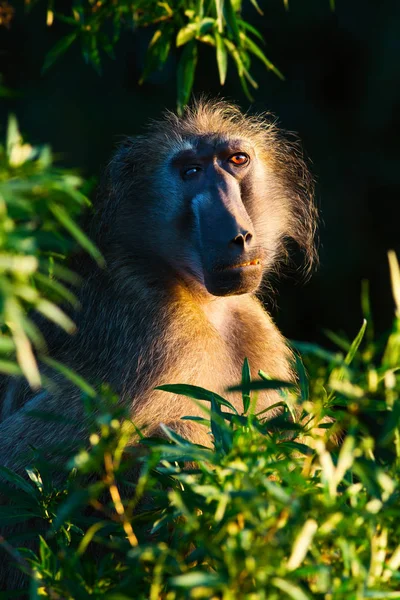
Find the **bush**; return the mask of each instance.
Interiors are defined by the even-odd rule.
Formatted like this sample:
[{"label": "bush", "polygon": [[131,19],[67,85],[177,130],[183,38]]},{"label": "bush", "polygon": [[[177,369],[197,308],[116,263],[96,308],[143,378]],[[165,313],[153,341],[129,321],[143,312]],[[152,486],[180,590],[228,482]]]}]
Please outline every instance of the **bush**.
[{"label": "bush", "polygon": [[[332,354],[314,345],[301,346],[311,377],[309,383],[298,357],[300,392],[268,379],[252,384],[247,361],[244,366],[242,383],[243,411],[240,415],[222,398],[200,388],[188,386],[163,386],[171,391],[206,401],[205,419],[213,433],[214,449],[196,446],[166,428],[168,440],[146,440],[134,447],[128,445],[135,427],[122,413],[115,399],[106,389],[95,402],[100,411],[93,421],[88,447],[71,460],[65,484],[54,487],[44,466],[27,469],[31,484],[4,469],[1,474],[19,489],[13,505],[0,509],[1,522],[28,520],[38,513],[46,526],[38,554],[22,549],[11,553],[23,569],[32,574],[31,597],[69,598],[148,599],[208,598],[269,600],[318,598],[327,599],[400,598],[399,462],[400,458],[399,418],[400,414],[398,370],[400,345],[399,321],[397,316],[392,331],[383,344],[372,340],[365,321],[353,344],[337,339],[347,353]],[[268,421],[268,414],[254,414],[252,409],[258,388],[280,387],[282,413]],[[400,312],[400,272],[394,254],[390,255],[392,278],[398,316]],[[140,474],[136,483],[125,479],[125,473],[140,464]],[[93,547],[103,548],[97,565],[93,560]],[[332,442],[332,435],[341,425],[340,444]],[[81,483],[91,473],[91,484]],[[364,295],[364,308],[368,313],[368,303]],[[334,425],[325,418],[335,416]],[[122,488],[127,499],[120,499]]]}]

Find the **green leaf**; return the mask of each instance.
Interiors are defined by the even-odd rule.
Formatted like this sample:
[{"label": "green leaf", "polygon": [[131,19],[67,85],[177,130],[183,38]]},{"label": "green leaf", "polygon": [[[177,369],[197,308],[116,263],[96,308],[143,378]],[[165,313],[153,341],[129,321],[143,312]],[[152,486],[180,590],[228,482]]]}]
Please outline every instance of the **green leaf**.
[{"label": "green leaf", "polygon": [[37,493],[36,489],[23,478],[21,476],[10,469],[4,466],[0,466],[0,478],[12,484],[17,488],[23,492],[31,496],[37,497]]},{"label": "green leaf", "polygon": [[291,340],[290,342],[293,347],[303,354],[310,354],[318,357],[329,363],[335,364],[342,365],[344,361],[344,356],[340,353],[333,353],[324,349],[320,346],[316,344],[312,343],[304,342],[300,342]]},{"label": "green leaf", "polygon": [[233,430],[225,423],[220,406],[213,396],[211,399],[211,431],[213,435],[215,447],[217,451],[222,451],[225,455],[229,452],[232,446]]},{"label": "green leaf", "polygon": [[245,386],[242,384],[235,386],[229,387],[228,391],[232,392],[237,391],[243,391],[243,389],[246,389],[254,391],[261,390],[277,390],[283,388],[294,388],[296,387],[294,383],[285,381],[270,379],[272,380],[255,380],[251,382]]},{"label": "green leaf", "polygon": [[214,35],[216,46],[216,56],[219,74],[220,83],[222,87],[225,82],[226,78],[228,62],[228,58],[227,54],[226,47],[222,38],[218,31],[214,31]]},{"label": "green leaf", "polygon": [[298,442],[290,441],[284,441],[280,444],[280,448],[282,446],[289,448],[306,456],[313,456],[316,452],[308,446],[304,444]]},{"label": "green leaf", "polygon": [[221,33],[223,32],[224,26],[223,10],[224,4],[224,0],[215,0],[215,4],[217,17],[217,24],[218,32]]},{"label": "green leaf", "polygon": [[295,353],[295,362],[296,370],[298,375],[301,399],[303,402],[309,399],[309,388],[308,379],[301,356]]},{"label": "green leaf", "polygon": [[76,329],[76,327],[72,320],[55,304],[45,299],[42,299],[35,303],[35,309],[47,318],[62,328],[69,333],[73,333]]},{"label": "green leaf", "polygon": [[161,69],[164,65],[169,55],[171,46],[172,38],[174,31],[171,25],[168,23],[155,32],[150,42],[147,50],[145,66],[141,77],[139,81],[139,85],[143,83],[151,73]]},{"label": "green leaf", "polygon": [[340,335],[330,330],[323,330],[324,333],[331,341],[345,352],[347,353],[349,350],[351,345],[349,341]]},{"label": "green leaf", "polygon": [[59,507],[55,518],[52,524],[52,529],[56,531],[69,519],[71,514],[77,509],[79,509],[86,504],[90,497],[90,492],[88,488],[83,490],[78,490],[70,494],[66,501],[62,503]]},{"label": "green leaf", "polygon": [[0,373],[2,373],[8,375],[22,375],[23,373],[21,368],[17,363],[9,361],[1,360],[0,361]]},{"label": "green leaf", "polygon": [[184,45],[194,38],[195,38],[199,30],[199,23],[191,23],[180,29],[177,35],[176,42],[176,46],[179,47]]},{"label": "green leaf", "polygon": [[364,319],[361,327],[356,337],[352,343],[347,355],[346,356],[344,360],[344,362],[347,366],[350,365],[353,360],[362,340],[364,336],[366,329],[367,325],[367,321]]},{"label": "green leaf", "polygon": [[95,245],[91,241],[82,231],[74,221],[72,220],[63,207],[52,202],[49,202],[49,208],[53,214],[78,243],[93,257],[100,266],[104,266],[104,260],[101,254]]},{"label": "green leaf", "polygon": [[210,402],[214,400],[220,405],[227,407],[234,413],[238,414],[234,406],[228,401],[217,394],[198,386],[186,384],[164,384],[166,385],[157,386],[155,389],[175,394],[182,395],[193,398],[197,400],[202,400]]},{"label": "green leaf", "polygon": [[15,350],[15,346],[14,341],[10,338],[3,335],[0,335],[0,352],[2,352],[6,353],[11,352]]},{"label": "green leaf", "polygon": [[40,513],[38,512],[25,509],[19,507],[7,506],[0,506],[0,525],[5,525],[5,526],[13,524],[21,523],[40,517]]},{"label": "green leaf", "polygon": [[182,587],[191,590],[196,587],[214,587],[218,585],[223,586],[226,580],[221,575],[213,573],[209,573],[201,571],[193,571],[181,575],[175,576],[169,579],[169,583],[174,587]]},{"label": "green leaf", "polygon": [[262,61],[267,68],[276,74],[279,78],[283,80],[285,79],[283,75],[273,64],[265,55],[261,49],[256,45],[254,41],[249,38],[245,33],[241,32],[240,37],[243,42],[244,46],[253,54]]},{"label": "green leaf", "polygon": [[307,595],[297,584],[290,582],[288,579],[274,578],[272,580],[272,584],[286,594],[286,595],[294,600],[311,600],[311,596]]},{"label": "green leaf", "polygon": [[197,44],[195,40],[192,40],[185,45],[178,65],[177,74],[177,90],[178,112],[182,113],[189,100],[194,80],[194,76],[197,63]]},{"label": "green leaf", "polygon": [[223,7],[224,5],[224,14],[225,20],[232,38],[237,45],[240,43],[240,35],[239,28],[232,0],[224,0]]},{"label": "green leaf", "polygon": [[194,444],[187,439],[181,436],[175,431],[171,428],[162,423],[161,422],[160,427],[169,439],[179,446],[191,446]]},{"label": "green leaf", "polygon": [[241,381],[242,388],[242,392],[243,410],[244,414],[247,412],[250,406],[251,399],[250,395],[251,375],[250,366],[247,358],[245,358],[242,369],[242,383]]},{"label": "green leaf", "polygon": [[250,0],[252,5],[254,6],[258,13],[262,16],[264,15],[264,14],[256,0]]},{"label": "green leaf", "polygon": [[216,22],[215,19],[208,17],[204,17],[200,22],[198,26],[199,34],[201,35],[205,35],[209,32],[214,28]]},{"label": "green leaf", "polygon": [[21,141],[21,135],[19,131],[18,123],[15,115],[10,115],[8,119],[7,129],[6,144],[6,149],[8,158],[10,158],[11,152],[14,146],[18,145]]},{"label": "green leaf", "polygon": [[251,77],[245,66],[244,62],[240,53],[238,49],[230,40],[224,38],[224,42],[227,48],[229,53],[232,57],[236,65],[239,77],[244,91],[247,97],[251,101],[253,101],[253,98],[250,93],[248,87],[246,79],[248,79],[255,88],[257,87],[257,84]]},{"label": "green leaf", "polygon": [[[50,279],[48,276],[38,272],[36,272],[33,277],[43,286],[53,291],[62,298],[70,304],[75,307],[79,307],[79,303],[77,299],[73,293],[67,288],[63,285],[54,279]],[[1,343],[0,346],[1,349]]]},{"label": "green leaf", "polygon": [[42,361],[59,372],[63,375],[91,398],[95,397],[97,395],[95,389],[83,378],[72,370],[67,367],[63,364],[49,357],[43,357]]},{"label": "green leaf", "polygon": [[237,19],[238,25],[243,29],[250,32],[251,33],[256,37],[265,45],[265,41],[261,33],[254,27],[249,23],[243,20],[239,19]]},{"label": "green leaf", "polygon": [[75,40],[77,37],[77,32],[74,32],[60,39],[46,55],[42,69],[42,73],[48,70],[60,56],[62,56]]},{"label": "green leaf", "polygon": [[395,304],[396,310],[396,317],[400,320],[400,267],[397,258],[396,254],[393,250],[389,250],[388,254],[390,273],[392,288],[392,293]]}]

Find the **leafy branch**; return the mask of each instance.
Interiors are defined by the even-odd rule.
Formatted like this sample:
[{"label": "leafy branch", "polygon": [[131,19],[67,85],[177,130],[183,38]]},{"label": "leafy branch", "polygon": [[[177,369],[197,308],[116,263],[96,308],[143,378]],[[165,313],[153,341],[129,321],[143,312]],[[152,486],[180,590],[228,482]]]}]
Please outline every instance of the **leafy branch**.
[{"label": "leafy branch", "polygon": [[[266,68],[282,79],[283,75],[266,56],[262,48],[264,41],[259,31],[242,17],[242,7],[244,3],[240,0],[180,0],[176,1],[142,0],[123,0],[116,2],[109,0],[73,0],[70,13],[55,12],[53,0],[48,0],[47,23],[50,27],[56,19],[71,26],[71,32],[59,40],[46,56],[43,67],[44,72],[76,42],[80,41],[85,61],[94,67],[97,72],[101,72],[101,52],[114,59],[114,48],[120,37],[122,29],[152,28],[154,32],[147,49],[146,61],[140,82],[148,78],[150,74],[162,68],[175,48],[178,53],[177,84],[177,96],[178,110],[182,110],[189,100],[194,81],[200,43],[214,48],[220,84],[225,85],[229,59],[234,64],[246,96],[251,100],[251,88],[257,89],[258,85],[251,73],[252,58],[260,60]],[[259,15],[264,15],[256,0],[249,0]],[[26,0],[26,6],[31,4]]]},{"label": "leafy branch", "polygon": [[[46,350],[45,341],[37,326],[27,315],[27,310],[31,309],[70,332],[74,330],[74,325],[68,316],[56,305],[62,301],[70,305],[77,303],[70,287],[77,278],[62,264],[76,242],[84,248],[101,264],[102,259],[97,249],[76,224],[75,220],[90,203],[81,191],[82,181],[78,176],[68,171],[55,168],[52,164],[52,155],[48,146],[35,147],[23,142],[15,117],[10,116],[5,144],[0,147],[0,305],[1,309],[0,332],[0,352],[5,356],[0,361],[0,372],[11,374],[24,374],[32,387],[40,386],[40,377],[33,348],[40,353]],[[14,363],[13,357],[17,358],[18,364]]]}]

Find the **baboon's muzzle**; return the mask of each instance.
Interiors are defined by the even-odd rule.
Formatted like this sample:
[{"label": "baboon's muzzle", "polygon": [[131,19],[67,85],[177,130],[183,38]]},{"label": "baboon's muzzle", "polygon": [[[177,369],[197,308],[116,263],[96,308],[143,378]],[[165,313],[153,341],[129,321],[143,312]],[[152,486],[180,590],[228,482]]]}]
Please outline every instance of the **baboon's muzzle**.
[{"label": "baboon's muzzle", "polygon": [[262,276],[262,265],[264,257],[256,243],[256,238],[253,225],[241,198],[240,188],[236,181],[223,177],[214,188],[202,196],[202,201],[198,203],[196,214],[200,232],[201,255],[205,285],[209,293],[219,296],[248,293],[253,291],[259,286]]}]

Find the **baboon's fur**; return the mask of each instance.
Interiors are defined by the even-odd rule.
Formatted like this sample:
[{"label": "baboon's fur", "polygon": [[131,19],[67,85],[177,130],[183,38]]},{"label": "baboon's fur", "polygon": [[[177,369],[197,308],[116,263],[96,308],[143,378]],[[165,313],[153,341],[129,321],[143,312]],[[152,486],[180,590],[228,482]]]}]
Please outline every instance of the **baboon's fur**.
[{"label": "baboon's fur", "polygon": [[[53,356],[75,370],[91,382],[106,381],[120,396],[122,403],[130,408],[133,420],[150,434],[163,422],[196,442],[210,445],[210,436],[204,427],[180,420],[183,415],[204,415],[189,399],[154,390],[155,386],[165,383],[186,383],[198,385],[224,395],[227,387],[239,382],[244,358],[248,358],[254,375],[260,369],[281,380],[291,379],[290,353],[282,336],[254,293],[216,297],[205,290],[198,264],[193,269],[196,276],[191,279],[179,272],[179,263],[192,260],[193,248],[186,247],[187,231],[176,240],[179,208],[184,211],[177,189],[182,184],[175,180],[168,167],[171,156],[207,138],[215,141],[244,140],[254,151],[254,172],[250,181],[240,186],[240,194],[264,256],[264,275],[273,270],[286,255],[284,242],[292,237],[304,251],[308,268],[316,260],[314,237],[316,216],[312,195],[312,182],[297,145],[284,137],[268,116],[244,116],[237,107],[222,101],[199,101],[181,117],[168,113],[162,120],[152,122],[144,136],[126,139],[110,162],[89,232],[106,258],[107,269],[92,268],[79,292],[82,308],[74,317],[78,327],[76,335],[70,337],[54,332],[49,344]],[[14,385],[12,402],[8,402],[0,432],[0,463],[21,471],[29,445],[43,448],[64,440],[69,443],[82,438],[84,431],[83,408],[79,393],[69,390],[36,399],[34,409],[66,414],[68,421],[50,424],[27,415],[26,386],[21,382]],[[275,391],[259,395],[259,410],[275,401]],[[240,408],[240,396],[231,395],[230,400]]]}]

